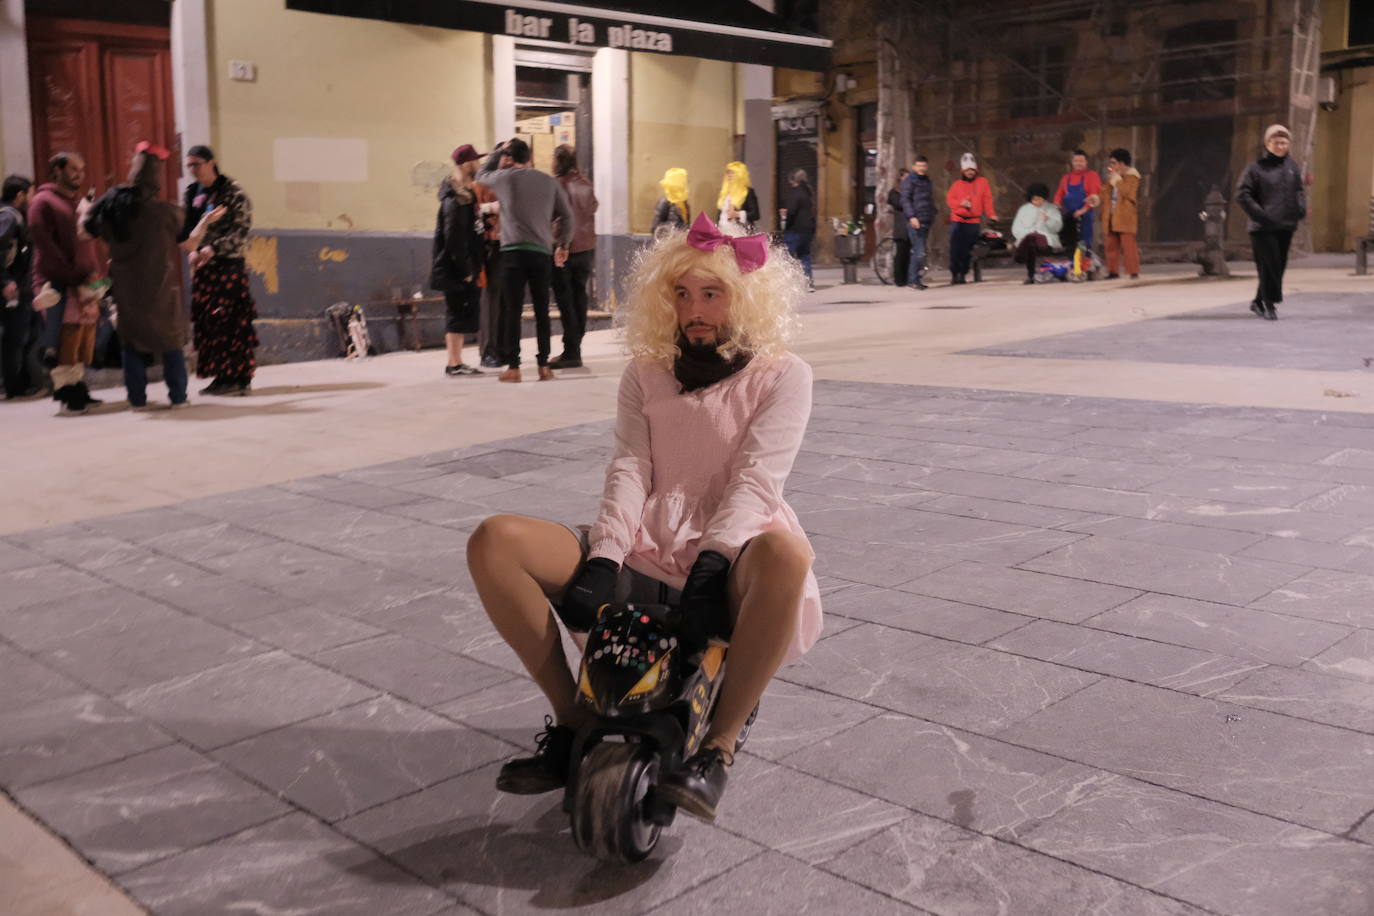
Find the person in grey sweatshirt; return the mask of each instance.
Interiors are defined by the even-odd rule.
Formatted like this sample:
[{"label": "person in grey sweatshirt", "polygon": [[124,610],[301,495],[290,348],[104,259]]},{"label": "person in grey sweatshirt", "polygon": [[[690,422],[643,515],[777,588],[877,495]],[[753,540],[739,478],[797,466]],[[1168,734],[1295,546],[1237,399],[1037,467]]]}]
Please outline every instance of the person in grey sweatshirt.
[{"label": "person in grey sweatshirt", "polygon": [[[527,288],[536,314],[538,379],[553,380],[554,372],[548,365],[551,347],[549,304],[553,265],[565,263],[573,229],[573,214],[566,194],[555,178],[533,168],[530,146],[518,138],[497,145],[476,175],[476,180],[497,195],[501,214],[501,278],[502,297],[499,342],[501,358],[508,368],[498,377],[501,382],[520,382],[520,327],[524,297]],[[558,227],[555,239],[555,218]]]}]

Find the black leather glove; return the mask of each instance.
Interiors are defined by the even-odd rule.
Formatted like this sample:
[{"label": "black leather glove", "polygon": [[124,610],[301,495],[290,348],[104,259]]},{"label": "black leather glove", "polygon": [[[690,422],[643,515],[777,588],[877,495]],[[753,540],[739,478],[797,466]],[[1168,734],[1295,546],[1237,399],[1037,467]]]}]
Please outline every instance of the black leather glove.
[{"label": "black leather glove", "polygon": [[728,640],[732,634],[732,625],[729,610],[727,585],[730,562],[720,553],[708,550],[700,553],[686,580],[678,610],[678,637],[687,658],[705,649],[710,639]]},{"label": "black leather glove", "polygon": [[576,632],[587,632],[594,625],[603,606],[613,601],[620,565],[604,557],[595,557],[588,560],[569,585],[558,609],[558,616],[570,630]]}]

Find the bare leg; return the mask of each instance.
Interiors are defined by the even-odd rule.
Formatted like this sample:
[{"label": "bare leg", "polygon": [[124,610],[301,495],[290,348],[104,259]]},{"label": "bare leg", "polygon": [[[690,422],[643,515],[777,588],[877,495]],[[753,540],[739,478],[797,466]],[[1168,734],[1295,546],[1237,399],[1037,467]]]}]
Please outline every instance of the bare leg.
[{"label": "bare leg", "polygon": [[457,366],[462,364],[462,353],[465,335],[456,333],[445,333],[445,339],[448,361],[447,366]]},{"label": "bare leg", "polygon": [[588,715],[576,705],[576,686],[570,674],[557,625],[547,601],[559,597],[582,563],[581,547],[568,529],[552,522],[515,515],[495,515],[481,522],[467,543],[467,561],[480,598],[498,633],[512,648],[551,704],[558,724],[576,726]]},{"label": "bare leg", "polygon": [[754,539],[730,573],[729,593],[736,620],[720,697],[704,746],[719,747],[732,760],[736,737],[785,657],[793,637],[808,572],[815,556],[802,538],[783,531],[771,531]]}]

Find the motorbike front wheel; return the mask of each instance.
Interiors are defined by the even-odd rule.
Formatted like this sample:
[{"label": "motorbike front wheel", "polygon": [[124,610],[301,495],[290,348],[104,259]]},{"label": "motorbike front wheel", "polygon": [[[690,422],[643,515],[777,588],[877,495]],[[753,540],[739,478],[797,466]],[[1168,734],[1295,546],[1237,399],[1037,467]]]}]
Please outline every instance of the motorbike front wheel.
[{"label": "motorbike front wheel", "polygon": [[661,831],[659,826],[650,822],[645,811],[645,801],[658,776],[659,760],[658,754],[641,743],[603,742],[594,746],[586,755],[581,764],[571,818],[572,833],[579,848],[601,861],[622,864],[639,862],[648,856],[657,844]]}]

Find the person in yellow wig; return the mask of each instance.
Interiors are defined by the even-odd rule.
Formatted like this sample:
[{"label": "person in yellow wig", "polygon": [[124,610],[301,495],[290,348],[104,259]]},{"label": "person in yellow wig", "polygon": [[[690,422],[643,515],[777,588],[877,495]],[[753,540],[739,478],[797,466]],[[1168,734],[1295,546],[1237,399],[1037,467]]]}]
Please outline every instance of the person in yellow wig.
[{"label": "person in yellow wig", "polygon": [[688,174],[685,169],[676,167],[667,169],[660,183],[663,194],[656,206],[652,229],[653,235],[657,238],[661,226],[666,226],[672,229],[686,230],[690,223],[691,215],[688,199],[689,185]]},{"label": "person in yellow wig", "polygon": [[727,164],[718,202],[718,226],[724,233],[735,236],[752,234],[754,225],[759,221],[759,202],[751,185],[748,167],[742,162],[734,161]]}]

